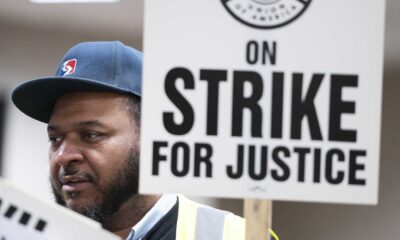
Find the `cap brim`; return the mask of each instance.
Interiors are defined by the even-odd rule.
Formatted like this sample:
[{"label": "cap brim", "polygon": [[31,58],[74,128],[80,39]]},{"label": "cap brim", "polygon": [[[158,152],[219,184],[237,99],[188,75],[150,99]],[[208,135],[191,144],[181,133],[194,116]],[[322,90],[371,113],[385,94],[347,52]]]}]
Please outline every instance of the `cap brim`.
[{"label": "cap brim", "polygon": [[117,87],[93,81],[89,79],[79,78],[55,77],[49,77],[33,80],[25,83],[17,87],[12,94],[12,101],[22,112],[31,117],[44,123],[48,123],[56,100],[61,96],[67,93],[74,92],[83,92],[87,91],[94,92],[114,92],[127,94],[131,92],[125,90],[116,88]]}]

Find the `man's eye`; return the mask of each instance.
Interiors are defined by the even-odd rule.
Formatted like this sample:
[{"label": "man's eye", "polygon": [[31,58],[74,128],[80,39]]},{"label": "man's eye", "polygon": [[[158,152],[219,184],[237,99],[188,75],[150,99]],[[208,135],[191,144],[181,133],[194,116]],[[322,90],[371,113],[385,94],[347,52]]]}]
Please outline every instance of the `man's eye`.
[{"label": "man's eye", "polygon": [[62,141],[62,138],[57,136],[49,136],[49,142],[53,144],[55,144]]},{"label": "man's eye", "polygon": [[83,138],[87,140],[93,140],[91,141],[95,140],[101,136],[101,134],[97,132],[87,132],[83,133]]}]

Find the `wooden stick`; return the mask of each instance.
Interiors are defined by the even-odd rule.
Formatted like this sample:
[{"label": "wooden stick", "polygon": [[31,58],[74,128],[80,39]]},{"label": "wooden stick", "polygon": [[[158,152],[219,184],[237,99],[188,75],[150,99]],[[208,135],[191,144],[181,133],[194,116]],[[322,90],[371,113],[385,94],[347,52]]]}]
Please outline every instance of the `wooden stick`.
[{"label": "wooden stick", "polygon": [[271,228],[272,222],[272,201],[270,200],[248,199],[244,199],[244,216],[246,220],[246,240],[269,240],[270,238],[269,234],[268,229]]}]

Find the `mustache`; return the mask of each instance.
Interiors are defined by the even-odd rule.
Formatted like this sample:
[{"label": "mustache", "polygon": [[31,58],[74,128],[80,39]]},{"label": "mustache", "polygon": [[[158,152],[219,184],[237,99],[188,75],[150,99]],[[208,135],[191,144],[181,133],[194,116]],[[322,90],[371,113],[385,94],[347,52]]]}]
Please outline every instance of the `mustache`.
[{"label": "mustache", "polygon": [[85,171],[81,171],[77,169],[70,167],[66,167],[68,168],[61,169],[57,177],[57,185],[60,186],[62,185],[63,181],[65,181],[66,178],[74,178],[83,179],[89,182],[94,182],[94,177],[89,173]]}]

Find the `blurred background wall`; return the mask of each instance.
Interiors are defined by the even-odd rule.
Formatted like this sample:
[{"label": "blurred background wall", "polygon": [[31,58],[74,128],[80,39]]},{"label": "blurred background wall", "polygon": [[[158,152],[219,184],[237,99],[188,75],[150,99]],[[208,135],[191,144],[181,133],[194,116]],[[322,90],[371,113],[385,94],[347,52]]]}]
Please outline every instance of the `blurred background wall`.
[{"label": "blurred background wall", "polygon": [[[127,0],[114,4],[98,4],[36,5],[24,0],[1,0],[0,5],[0,128],[2,124],[1,103],[4,99],[4,128],[0,132],[1,155],[0,160],[0,175],[12,181],[35,195],[51,201],[48,179],[47,154],[48,142],[46,134],[46,125],[30,119],[17,110],[10,102],[10,93],[15,86],[26,80],[53,74],[59,60],[67,49],[80,41],[109,40],[120,40],[139,49],[142,47],[143,15],[143,0]],[[385,44],[385,57],[382,117],[381,156],[379,203],[377,206],[364,206],[287,202],[275,201],[273,211],[273,227],[282,240],[353,240],[400,239],[400,190],[397,186],[400,182],[400,112],[399,108],[400,92],[400,0],[387,0],[387,10]],[[242,214],[242,200],[195,198],[201,201],[240,214]]]}]

